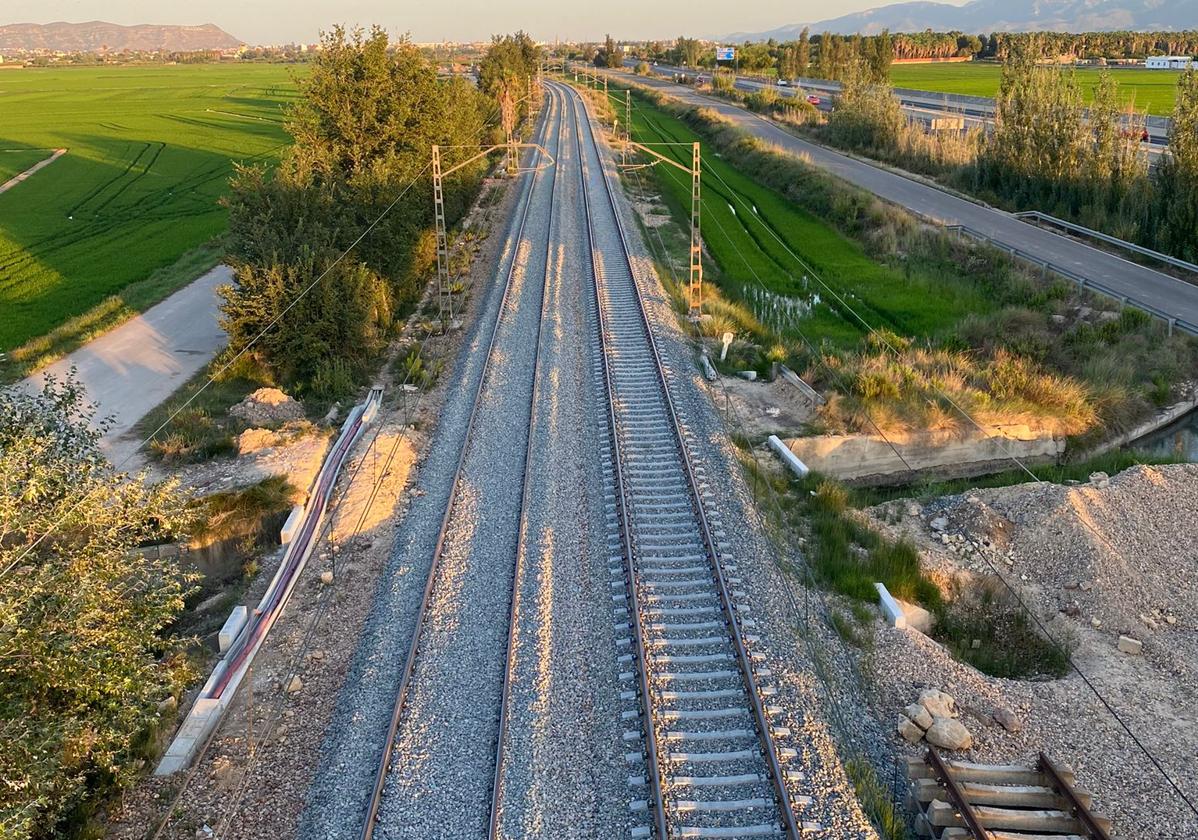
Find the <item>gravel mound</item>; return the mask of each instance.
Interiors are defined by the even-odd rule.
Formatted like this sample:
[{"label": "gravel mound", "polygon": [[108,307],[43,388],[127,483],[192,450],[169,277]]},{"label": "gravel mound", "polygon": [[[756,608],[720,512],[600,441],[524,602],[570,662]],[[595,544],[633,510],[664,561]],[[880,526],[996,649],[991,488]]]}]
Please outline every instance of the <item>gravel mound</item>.
[{"label": "gravel mound", "polygon": [[229,409],[230,415],[252,426],[276,425],[303,419],[305,415],[302,405],[278,388],[265,387],[256,390],[247,396],[240,402]]}]

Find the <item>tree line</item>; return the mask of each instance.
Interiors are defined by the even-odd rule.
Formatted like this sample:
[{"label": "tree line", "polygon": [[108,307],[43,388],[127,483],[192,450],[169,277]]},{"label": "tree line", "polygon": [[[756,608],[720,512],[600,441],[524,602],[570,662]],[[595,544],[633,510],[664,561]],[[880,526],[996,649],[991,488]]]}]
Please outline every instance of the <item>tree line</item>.
[{"label": "tree line", "polygon": [[[1037,58],[1055,60],[1062,57],[1117,60],[1141,59],[1151,55],[1198,55],[1198,31],[1146,33],[1132,32],[1066,33],[972,33],[956,32],[882,33],[872,36],[814,33],[805,27],[796,40],[746,41],[737,46],[739,68],[746,73],[774,74],[789,79],[809,77],[842,81],[863,61],[877,80],[884,78],[894,60],[965,58],[1003,60],[1015,53],[1032,53]],[[638,46],[634,52],[638,58],[693,67],[714,67],[714,47],[711,43],[681,36],[672,43],[654,41]]]},{"label": "tree line", "polygon": [[[433,64],[410,42],[391,43],[383,29],[347,32],[338,27],[325,35],[310,73],[298,80],[300,99],[288,114],[286,126],[294,141],[273,173],[260,166],[239,168],[227,199],[230,214],[229,255],[236,282],[222,289],[224,319],[231,353],[245,348],[281,382],[301,394],[330,401],[346,394],[369,376],[399,321],[417,304],[435,261],[430,153],[433,143],[447,147],[445,168],[499,140],[500,100],[520,109],[540,59],[536,46],[525,33],[495,38],[481,64],[478,88],[462,78],[439,79]],[[476,196],[486,164],[482,160],[444,179],[446,224],[456,224]]]},{"label": "tree line", "polygon": [[837,106],[825,125],[813,129],[826,141],[942,180],[1012,209],[1044,211],[1191,261],[1198,258],[1198,70],[1181,74],[1169,144],[1156,169],[1150,170],[1142,142],[1145,118],[1121,104],[1116,74],[1103,74],[1087,106],[1075,72],[1037,63],[1038,50],[1017,48],[1004,63],[993,132],[928,132],[906,118],[889,85],[873,81],[861,65],[846,75]]}]

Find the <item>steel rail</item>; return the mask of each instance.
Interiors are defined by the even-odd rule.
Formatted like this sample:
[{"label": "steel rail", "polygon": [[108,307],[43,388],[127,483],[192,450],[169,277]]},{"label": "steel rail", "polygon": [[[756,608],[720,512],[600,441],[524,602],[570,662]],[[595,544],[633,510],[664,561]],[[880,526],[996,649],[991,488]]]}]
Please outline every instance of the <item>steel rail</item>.
[{"label": "steel rail", "polygon": [[925,756],[925,761],[932,769],[934,774],[943,786],[952,804],[957,810],[963,822],[976,840],[992,840],[992,833],[982,825],[956,780],[952,777],[950,768],[940,755],[935,747],[930,746]]},{"label": "steel rail", "polygon": [[[732,638],[738,664],[750,701],[762,752],[766,760],[785,833],[788,838],[798,838],[800,833],[766,712],[751,664],[750,655],[732,604],[730,591],[719,561],[718,549],[706,516],[693,466],[680,424],[660,353],[631,260],[627,236],[608,176],[602,165],[602,160],[585,105],[587,133],[600,161],[600,174],[621,244],[621,256],[637,289],[638,309],[670,421],[669,426],[678,445],[681,463],[691,494],[691,499],[700,527],[700,532],[716,582],[721,607]],[[638,640],[643,687],[647,688],[647,659],[644,655],[643,640]],[[584,188],[584,200],[590,229],[590,208]],[[646,717],[646,730],[653,730],[652,717]],[[609,375],[609,406],[614,396]],[[629,541],[628,566],[632,570],[631,545]],[[644,702],[651,709],[651,703],[646,690]],[[635,584],[628,587],[635,597]],[[596,288],[598,284],[598,269],[596,264]],[[663,840],[669,835],[658,833]],[[585,159],[580,162],[585,172]],[[595,256],[592,241],[592,261]],[[630,584],[636,579],[630,576]]]},{"label": "steel rail", "polygon": [[1099,824],[1090,811],[1080,799],[1072,785],[1067,782],[1059,769],[1055,764],[1045,753],[1041,752],[1038,759],[1038,768],[1048,776],[1054,789],[1067,801],[1074,816],[1093,840],[1110,840],[1109,833]]},{"label": "steel rail", "polygon": [[[390,769],[396,738],[410,688],[422,631],[439,569],[443,550],[454,510],[463,469],[487,376],[494,353],[495,343],[509,298],[518,261],[519,243],[523,240],[530,209],[534,201],[540,181],[538,172],[530,173],[531,180],[515,237],[513,254],[504,283],[504,288],[486,348],[483,365],[473,397],[462,446],[456,464],[449,496],[440,527],[406,659],[380,760],[376,770],[374,784],[360,835],[360,840],[372,840],[387,778]],[[541,128],[542,136],[548,131],[552,119],[550,107]]]},{"label": "steel rail", "polygon": [[640,618],[639,599],[634,581],[632,530],[625,491],[624,466],[618,441],[619,425],[615,405],[615,388],[607,350],[609,332],[599,287],[600,268],[598,263],[586,173],[586,158],[582,143],[581,123],[590,121],[579,119],[576,96],[572,91],[569,96],[575,127],[576,146],[579,160],[582,200],[594,281],[593,285],[601,349],[600,355],[607,398],[608,420],[611,435],[610,444],[615,483],[618,518],[623,546],[630,604],[629,617],[632,626],[639,672],[641,712],[645,734],[647,777],[654,823],[659,840],[668,840],[667,823],[659,760],[659,749],[652,714],[651,690],[647,665],[649,659],[644,628]]},{"label": "steel rail", "polygon": [[542,340],[548,302],[548,279],[555,242],[553,232],[555,225],[552,210],[556,203],[557,173],[561,158],[562,136],[566,125],[564,96],[552,85],[547,85],[552,100],[562,116],[554,152],[555,165],[550,192],[550,216],[546,241],[545,280],[542,284],[540,312],[536,336],[528,428],[519,520],[517,528],[517,544],[506,645],[506,660],[499,714],[499,728],[495,754],[495,767],[492,785],[488,837],[497,840],[500,836],[499,815],[502,797],[502,782],[506,764],[504,745],[507,736],[510,694],[516,662],[516,628],[520,581],[524,570],[526,553],[522,536],[527,528],[527,516],[532,488],[530,464],[532,463],[534,443],[533,430],[539,402]]}]

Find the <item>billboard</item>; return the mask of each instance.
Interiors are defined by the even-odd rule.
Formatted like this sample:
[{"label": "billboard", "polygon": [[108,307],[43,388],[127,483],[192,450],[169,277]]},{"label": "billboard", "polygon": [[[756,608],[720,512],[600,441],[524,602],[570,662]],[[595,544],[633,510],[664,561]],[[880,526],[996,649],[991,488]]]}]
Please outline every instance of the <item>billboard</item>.
[{"label": "billboard", "polygon": [[734,61],[736,56],[736,49],[733,47],[717,47],[715,53],[716,61]]}]

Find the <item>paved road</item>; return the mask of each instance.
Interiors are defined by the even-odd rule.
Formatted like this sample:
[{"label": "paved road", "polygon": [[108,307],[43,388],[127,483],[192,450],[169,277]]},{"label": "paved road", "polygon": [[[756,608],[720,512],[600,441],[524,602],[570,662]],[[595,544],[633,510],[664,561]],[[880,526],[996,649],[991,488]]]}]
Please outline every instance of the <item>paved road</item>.
[{"label": "paved road", "polygon": [[24,381],[26,389],[40,390],[45,373],[62,377],[74,366],[90,400],[98,404],[97,418],[112,415],[116,421],[102,443],[107,455],[119,467],[138,451],[139,441],[127,435],[135,424],[211,360],[226,343],[226,335],[218,324],[217,286],[231,281],[232,273],[228,266],[219,266],[140,315],[92,341]]},{"label": "paved road", "polygon": [[1198,327],[1198,287],[1021,221],[1010,214],[957,197],[935,187],[801,139],[761,117],[725,101],[697,93],[693,89],[657,79],[631,76],[620,71],[611,71],[637,82],[666,90],[681,100],[716,110],[756,136],[809,159],[811,163],[882,198],[945,225],[964,225],[1035,258],[1058,266]]}]

